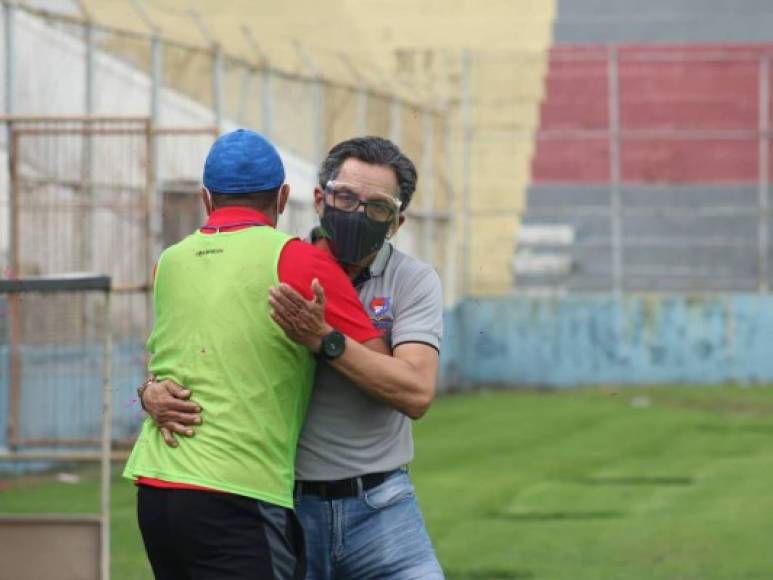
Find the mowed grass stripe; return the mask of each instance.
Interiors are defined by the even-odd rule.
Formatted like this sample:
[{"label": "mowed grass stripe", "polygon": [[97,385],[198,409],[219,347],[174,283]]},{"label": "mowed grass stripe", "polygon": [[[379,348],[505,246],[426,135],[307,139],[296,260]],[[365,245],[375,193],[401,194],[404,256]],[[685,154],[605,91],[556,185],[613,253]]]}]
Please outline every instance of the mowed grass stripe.
[{"label": "mowed grass stripe", "polygon": [[[643,389],[589,389],[566,392],[500,392],[448,397],[436,401],[427,417],[415,424],[417,458],[412,470],[419,497],[435,546],[450,579],[462,579],[710,579],[773,578],[773,556],[768,549],[773,532],[773,495],[770,491],[773,474],[773,389],[720,387],[702,388],[675,387]],[[23,487],[0,492],[0,511],[55,511],[78,513],[97,510],[97,484],[88,477],[80,485],[42,484],[38,478],[26,479]],[[136,580],[150,578],[134,516],[134,488],[116,478],[113,501],[113,578]]]},{"label": "mowed grass stripe", "polygon": [[[672,389],[588,390],[552,394],[498,393],[442,401],[433,412],[444,415],[446,405],[452,407],[447,417],[432,416],[417,425],[418,458],[415,470],[418,490],[440,557],[454,578],[485,569],[543,578],[772,578],[773,562],[763,541],[772,533],[770,493],[765,490],[773,473],[773,454],[768,450],[769,426],[773,417],[773,393],[770,389],[702,388],[676,387]],[[453,464],[443,438],[460,438],[464,451],[478,448],[471,458],[459,455]],[[631,401],[645,396],[651,405],[634,408]],[[427,454],[437,450],[442,459]]]}]

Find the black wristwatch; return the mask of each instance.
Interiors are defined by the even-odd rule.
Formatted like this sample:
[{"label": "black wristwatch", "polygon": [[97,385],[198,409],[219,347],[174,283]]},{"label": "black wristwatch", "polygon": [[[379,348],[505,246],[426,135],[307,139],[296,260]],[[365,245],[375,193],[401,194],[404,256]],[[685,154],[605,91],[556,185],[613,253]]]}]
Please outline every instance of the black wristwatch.
[{"label": "black wristwatch", "polygon": [[346,344],[346,338],[342,333],[336,330],[334,330],[323,337],[322,340],[319,353],[322,358],[329,361],[334,360],[341,356],[344,353]]}]

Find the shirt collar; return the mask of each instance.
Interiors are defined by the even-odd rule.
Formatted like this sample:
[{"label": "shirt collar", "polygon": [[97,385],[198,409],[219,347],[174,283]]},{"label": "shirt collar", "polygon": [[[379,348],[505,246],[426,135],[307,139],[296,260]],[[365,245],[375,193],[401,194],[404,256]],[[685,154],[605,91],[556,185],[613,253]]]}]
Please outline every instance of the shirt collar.
[{"label": "shirt collar", "polygon": [[229,206],[216,209],[209,215],[206,226],[218,228],[223,228],[232,225],[236,227],[246,224],[255,223],[273,227],[272,221],[263,213],[251,208],[236,206]]},{"label": "shirt collar", "polygon": [[374,260],[368,268],[371,276],[379,277],[382,276],[390,259],[393,252],[393,245],[388,241],[386,240],[378,252]]}]

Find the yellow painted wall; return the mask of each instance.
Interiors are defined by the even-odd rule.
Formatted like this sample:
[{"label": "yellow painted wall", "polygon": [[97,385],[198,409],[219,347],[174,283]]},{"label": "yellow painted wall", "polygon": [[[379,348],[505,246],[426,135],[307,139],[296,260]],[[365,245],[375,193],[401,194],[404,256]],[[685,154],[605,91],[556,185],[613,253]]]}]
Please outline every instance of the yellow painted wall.
[{"label": "yellow painted wall", "polygon": [[[359,32],[342,2],[320,2],[313,0],[291,0],[284,2],[271,2],[248,0],[146,0],[139,3],[146,17],[164,38],[205,48],[211,47],[210,36],[216,40],[227,54],[257,62],[261,60],[243,29],[247,27],[259,49],[267,55],[272,65],[287,72],[309,72],[308,67],[295,45],[301,45],[311,56],[311,60],[333,78],[352,78],[337,55],[338,51],[350,51],[353,46],[364,46],[364,40],[359,38]],[[143,33],[149,32],[149,25],[131,0],[81,0],[95,22]],[[368,55],[353,52],[352,58],[367,74]],[[197,23],[194,12],[200,16]]]},{"label": "yellow painted wall", "polygon": [[[534,149],[531,133],[537,128],[556,0],[290,0],[283,2],[257,2],[250,0],[147,0],[139,3],[164,39],[211,49],[210,34],[215,37],[227,55],[242,58],[262,67],[264,54],[272,67],[290,73],[310,73],[314,67],[335,83],[353,85],[362,82],[375,89],[431,105],[450,105],[451,142],[446,152],[442,124],[435,125],[435,206],[455,209],[452,225],[442,230],[460,234],[469,218],[469,284],[461,280],[465,240],[458,234],[455,244],[440,240],[455,255],[459,277],[454,297],[464,288],[475,294],[501,294],[511,290],[513,279],[511,263],[515,248],[515,237],[530,177],[530,164]],[[280,144],[310,159],[314,151],[313,120],[309,86],[293,81],[275,83],[274,127]],[[165,79],[167,84],[211,105],[211,56],[169,47],[165,52]],[[462,216],[461,109],[459,105],[463,48],[472,54],[471,80],[473,139],[471,146],[471,216]],[[333,86],[326,88],[325,147],[356,132],[355,120],[356,96],[352,90]],[[149,27],[130,0],[82,0],[95,22],[147,34]],[[422,169],[421,116],[408,107],[401,111],[401,144]],[[102,45],[132,59],[139,67],[149,67],[148,43],[109,35],[101,39]],[[239,89],[244,69],[227,60],[225,75],[225,116],[237,119]],[[389,136],[390,100],[373,97],[368,106],[368,128],[371,133]],[[259,88],[254,87],[255,97],[245,121],[262,127]],[[421,180],[413,208],[425,207]],[[244,30],[246,25],[263,54],[256,53]],[[447,261],[437,255],[425,257],[441,265]],[[191,6],[200,16],[199,24],[191,13]]]},{"label": "yellow painted wall", "polygon": [[[461,133],[462,115],[458,104],[461,76],[461,48],[470,49],[473,134],[470,163],[471,171],[469,239],[469,292],[476,294],[502,294],[510,291],[513,282],[512,261],[520,215],[525,206],[534,146],[532,134],[539,124],[539,107],[543,96],[547,52],[551,44],[555,0],[492,0],[480,2],[465,0],[345,0],[350,11],[370,42],[370,51],[392,58],[384,64],[405,80],[421,85],[431,84],[439,98],[448,97],[455,101],[452,122],[455,128],[452,174],[457,193],[461,192]],[[459,239],[456,247],[458,274],[463,274],[464,239]],[[456,211],[455,230],[464,232],[463,215]],[[462,209],[461,200],[457,198],[456,209]]]}]

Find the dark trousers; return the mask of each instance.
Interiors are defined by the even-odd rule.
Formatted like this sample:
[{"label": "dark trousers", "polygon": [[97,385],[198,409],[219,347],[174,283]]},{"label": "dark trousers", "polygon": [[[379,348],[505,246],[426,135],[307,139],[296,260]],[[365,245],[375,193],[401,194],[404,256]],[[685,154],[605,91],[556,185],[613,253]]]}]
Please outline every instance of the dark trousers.
[{"label": "dark trousers", "polygon": [[241,496],[203,491],[166,489],[138,486],[138,519],[146,550],[156,580],[302,580],[306,572],[302,530],[292,510]]}]

